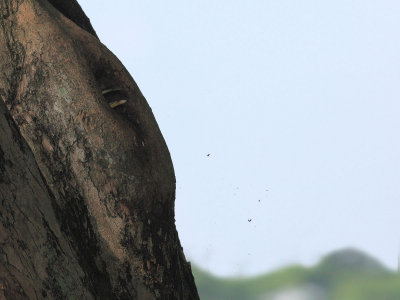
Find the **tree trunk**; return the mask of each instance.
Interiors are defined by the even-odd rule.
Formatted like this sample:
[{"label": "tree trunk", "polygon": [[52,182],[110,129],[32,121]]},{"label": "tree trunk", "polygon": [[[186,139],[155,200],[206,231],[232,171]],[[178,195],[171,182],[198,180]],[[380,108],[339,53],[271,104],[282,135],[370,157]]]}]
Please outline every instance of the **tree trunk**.
[{"label": "tree trunk", "polygon": [[151,110],[136,84],[121,63],[98,39],[89,21],[75,0],[0,0],[0,255],[0,299],[199,299],[189,264],[186,262],[174,223],[175,178],[170,155]]}]

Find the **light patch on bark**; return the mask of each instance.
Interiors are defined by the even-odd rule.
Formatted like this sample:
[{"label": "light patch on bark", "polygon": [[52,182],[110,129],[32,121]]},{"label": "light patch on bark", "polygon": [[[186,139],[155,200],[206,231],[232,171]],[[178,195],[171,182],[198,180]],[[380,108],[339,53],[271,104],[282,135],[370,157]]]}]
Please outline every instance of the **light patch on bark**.
[{"label": "light patch on bark", "polygon": [[[101,198],[98,190],[94,185],[90,179],[87,179],[82,183],[84,194],[86,197],[89,210],[97,228],[100,236],[108,246],[110,250],[116,257],[122,261],[126,258],[126,254],[124,248],[121,246],[120,241],[122,237],[120,233],[122,231],[124,224],[123,220],[120,217],[116,216],[112,218],[109,217],[105,205],[101,202]],[[75,174],[81,174],[84,176],[80,166],[73,162],[72,164]]]},{"label": "light patch on bark", "polygon": [[54,151],[54,149],[49,139],[46,135],[42,135],[42,145],[44,149],[48,152],[50,152],[50,153]]}]

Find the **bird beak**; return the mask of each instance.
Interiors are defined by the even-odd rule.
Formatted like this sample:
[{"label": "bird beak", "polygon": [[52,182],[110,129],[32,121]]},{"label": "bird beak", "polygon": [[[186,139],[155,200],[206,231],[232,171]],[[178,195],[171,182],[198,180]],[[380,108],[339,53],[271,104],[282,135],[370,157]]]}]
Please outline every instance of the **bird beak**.
[{"label": "bird beak", "polygon": [[128,102],[126,101],[128,100],[117,100],[119,101],[114,101],[109,103],[109,104],[111,108],[115,108]]}]

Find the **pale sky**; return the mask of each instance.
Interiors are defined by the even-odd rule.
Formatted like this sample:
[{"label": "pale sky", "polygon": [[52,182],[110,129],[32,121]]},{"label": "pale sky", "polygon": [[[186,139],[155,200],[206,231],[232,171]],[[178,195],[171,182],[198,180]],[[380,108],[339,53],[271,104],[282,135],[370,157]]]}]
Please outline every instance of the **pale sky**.
[{"label": "pale sky", "polygon": [[151,106],[168,145],[174,163],[177,180],[176,223],[185,254],[189,260],[218,275],[245,275],[266,272],[294,262],[311,264],[330,251],[351,246],[365,251],[392,268],[396,268],[400,239],[400,138],[400,1],[345,0],[325,1],[253,0],[131,1],[79,0],[102,41],[117,55],[130,72]]}]

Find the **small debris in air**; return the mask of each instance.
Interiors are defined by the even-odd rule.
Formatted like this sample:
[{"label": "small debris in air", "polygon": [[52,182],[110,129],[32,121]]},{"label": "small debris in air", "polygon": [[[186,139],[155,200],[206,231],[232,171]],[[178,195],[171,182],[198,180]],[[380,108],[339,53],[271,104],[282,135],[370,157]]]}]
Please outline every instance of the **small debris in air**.
[{"label": "small debris in air", "polygon": [[251,222],[252,220],[253,219],[248,219],[248,222]]}]

